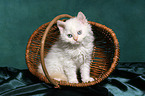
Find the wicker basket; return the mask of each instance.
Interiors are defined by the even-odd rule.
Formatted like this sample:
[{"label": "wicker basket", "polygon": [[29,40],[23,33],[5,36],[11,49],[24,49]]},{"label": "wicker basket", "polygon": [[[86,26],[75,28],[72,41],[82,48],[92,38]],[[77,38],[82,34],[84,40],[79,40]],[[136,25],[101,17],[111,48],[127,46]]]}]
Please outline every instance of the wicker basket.
[{"label": "wicker basket", "polygon": [[[68,17],[66,18],[71,18],[72,16],[66,14],[62,14],[54,18],[52,21],[42,25],[32,34],[28,42],[26,52],[26,62],[29,69],[32,74],[36,76],[41,80],[47,83],[55,85],[56,88],[60,88],[60,86],[66,86],[79,87],[83,87],[93,85],[100,82],[109,76],[110,74],[115,68],[118,62],[119,58],[119,44],[115,34],[111,29],[101,24],[94,22],[89,21],[90,25],[91,23],[93,34],[94,32],[95,39],[94,43],[95,45],[94,47],[92,60],[90,69],[90,73],[91,77],[95,78],[95,81],[86,83],[70,83],[62,81],[57,81],[49,77],[49,73],[47,71],[44,63],[44,59],[45,55],[49,52],[50,47],[54,44],[54,42],[58,40],[59,34],[59,30],[56,25],[56,21],[61,18]],[[44,76],[37,71],[38,67],[38,66],[41,62],[42,66],[42,67],[45,74],[45,76]],[[80,78],[79,74],[78,77],[79,78]]]}]

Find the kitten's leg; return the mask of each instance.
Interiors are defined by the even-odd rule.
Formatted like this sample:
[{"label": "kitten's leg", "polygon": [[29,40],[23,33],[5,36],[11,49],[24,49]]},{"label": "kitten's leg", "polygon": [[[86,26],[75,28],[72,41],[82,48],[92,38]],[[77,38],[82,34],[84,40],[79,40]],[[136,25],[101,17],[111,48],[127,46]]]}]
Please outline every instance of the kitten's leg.
[{"label": "kitten's leg", "polygon": [[77,79],[77,71],[76,73],[77,69],[75,65],[73,65],[73,63],[69,61],[68,65],[67,62],[64,67],[65,74],[67,75],[68,81],[70,83],[79,83]]},{"label": "kitten's leg", "polygon": [[[50,76],[52,78],[56,80],[61,81],[62,80],[63,81],[67,81],[67,78],[63,71],[62,71],[60,67],[58,67],[48,66],[50,67],[46,66],[46,68],[48,72],[48,73]],[[38,67],[38,72],[44,75],[42,68],[42,67],[40,64]]]},{"label": "kitten's leg", "polygon": [[56,79],[54,80],[63,81],[67,81],[67,76],[66,78],[65,74],[58,72],[54,72],[56,73],[51,73],[50,77]]},{"label": "kitten's leg", "polygon": [[90,62],[87,62],[85,63],[82,65],[81,65],[80,69],[82,81],[85,83],[85,82],[89,82],[90,80],[90,82],[95,80],[91,77],[90,76]]}]

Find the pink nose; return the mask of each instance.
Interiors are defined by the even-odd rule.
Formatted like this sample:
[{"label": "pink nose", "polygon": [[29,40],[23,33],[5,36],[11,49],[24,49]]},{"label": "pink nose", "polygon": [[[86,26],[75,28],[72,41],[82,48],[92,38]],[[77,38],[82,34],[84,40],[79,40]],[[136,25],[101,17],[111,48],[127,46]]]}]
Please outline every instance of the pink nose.
[{"label": "pink nose", "polygon": [[78,40],[78,37],[76,37],[72,38],[76,41]]}]

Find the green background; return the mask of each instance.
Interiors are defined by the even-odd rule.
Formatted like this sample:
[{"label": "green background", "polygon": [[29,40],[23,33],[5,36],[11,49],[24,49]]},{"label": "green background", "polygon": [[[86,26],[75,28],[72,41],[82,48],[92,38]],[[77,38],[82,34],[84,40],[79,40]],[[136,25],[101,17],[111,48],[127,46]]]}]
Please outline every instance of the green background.
[{"label": "green background", "polygon": [[56,16],[62,14],[69,14],[73,16],[76,16],[79,11],[81,11],[85,14],[89,21],[92,21],[100,23],[112,29],[116,34],[120,44],[120,62],[145,62],[145,0],[0,0],[0,67],[5,67],[5,66],[18,68],[23,69],[27,68],[25,61],[25,51],[28,40],[32,33],[40,26],[45,23],[50,21]]}]

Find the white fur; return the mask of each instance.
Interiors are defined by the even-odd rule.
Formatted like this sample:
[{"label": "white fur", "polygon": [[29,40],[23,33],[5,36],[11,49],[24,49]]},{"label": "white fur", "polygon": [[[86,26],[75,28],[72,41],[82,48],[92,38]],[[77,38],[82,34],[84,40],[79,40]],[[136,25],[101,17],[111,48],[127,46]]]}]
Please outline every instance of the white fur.
[{"label": "white fur", "polygon": [[[88,23],[86,19],[86,18],[82,12],[79,12],[77,17],[73,18],[70,19],[65,22],[61,21],[57,21],[57,25],[60,31],[60,37],[58,41],[51,47],[51,49],[45,58],[45,62],[46,68],[51,78],[58,80],[68,81],[70,83],[78,83],[77,77],[76,73],[78,69],[80,69],[81,77],[83,82],[95,81],[94,80],[91,76],[90,78],[90,65],[93,48],[93,40],[94,42],[93,32],[91,31],[91,27]],[[42,73],[43,73],[41,66],[41,63],[39,66],[39,72]],[[80,35],[79,35],[76,33],[80,30],[82,30],[82,34]],[[67,34],[72,34],[73,36],[72,38],[68,38]],[[74,39],[77,38],[77,40]]]}]

